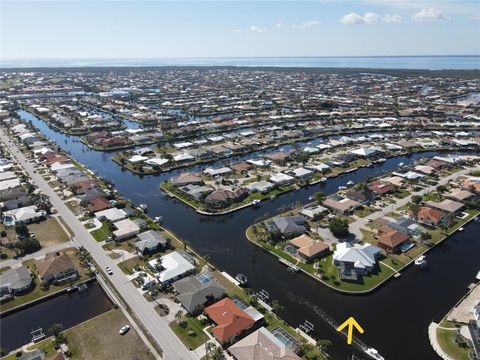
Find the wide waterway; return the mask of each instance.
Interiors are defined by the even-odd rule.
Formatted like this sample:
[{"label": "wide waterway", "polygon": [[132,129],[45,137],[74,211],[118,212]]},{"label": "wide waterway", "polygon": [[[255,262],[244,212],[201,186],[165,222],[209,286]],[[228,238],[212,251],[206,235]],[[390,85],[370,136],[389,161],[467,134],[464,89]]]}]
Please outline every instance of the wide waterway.
[{"label": "wide waterway", "polygon": [[266,213],[274,214],[280,206],[298,201],[305,203],[310,195],[320,190],[330,195],[349,180],[358,182],[367,177],[394,169],[402,162],[408,164],[420,157],[433,157],[437,152],[430,152],[392,158],[381,164],[359,170],[330,179],[324,184],[320,184],[283,195],[272,201],[262,202],[259,208],[249,208],[223,216],[203,216],[176,200],[166,196],[159,190],[159,182],[180,172],[175,170],[161,175],[139,177],[122,169],[111,161],[112,153],[93,151],[80,142],[78,137],[68,136],[51,129],[42,121],[28,112],[20,111],[20,116],[25,120],[30,121],[42,132],[77,159],[101,176],[114,182],[118,191],[135,203],[147,203],[150,216],[163,216],[165,226],[181,238],[187,241],[201,254],[208,254],[217,267],[231,274],[244,273],[255,290],[264,289],[269,292],[271,299],[278,299],[287,309],[281,316],[294,327],[308,320],[315,325],[314,337],[332,339],[333,345],[330,350],[333,359],[346,359],[355,349],[347,345],[344,337],[339,336],[325,318],[324,314],[338,323],[351,316],[355,317],[366,331],[360,338],[363,342],[376,349],[387,359],[397,360],[414,359],[438,359],[430,346],[427,331],[429,323],[433,320],[439,321],[464,293],[480,267],[480,242],[474,234],[480,232],[480,223],[472,222],[464,231],[454,235],[441,245],[429,252],[427,268],[423,271],[411,267],[403,271],[401,278],[388,281],[382,288],[370,295],[352,296],[340,294],[301,274],[292,274],[274,258],[247,241],[245,231],[258,217]]},{"label": "wide waterway", "polygon": [[44,333],[48,336],[48,330],[55,322],[60,324],[66,329],[99,315],[111,309],[113,305],[98,283],[94,282],[88,284],[88,291],[80,293],[76,292],[70,294],[66,294],[41,302],[17,312],[14,312],[1,318],[0,325],[0,337],[1,347],[8,352],[17,349],[25,344],[30,342],[32,338],[31,331],[42,328]]}]

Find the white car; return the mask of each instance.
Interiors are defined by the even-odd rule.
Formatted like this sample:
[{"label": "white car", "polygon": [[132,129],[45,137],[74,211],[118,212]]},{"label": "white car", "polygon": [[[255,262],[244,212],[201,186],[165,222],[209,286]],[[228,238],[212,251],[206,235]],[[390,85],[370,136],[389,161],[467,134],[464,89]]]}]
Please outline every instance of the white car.
[{"label": "white car", "polygon": [[111,268],[110,267],[106,267],[106,271],[108,275],[113,275],[113,272]]},{"label": "white car", "polygon": [[130,329],[130,326],[128,325],[123,326],[119,331],[119,334],[122,335],[126,334]]}]

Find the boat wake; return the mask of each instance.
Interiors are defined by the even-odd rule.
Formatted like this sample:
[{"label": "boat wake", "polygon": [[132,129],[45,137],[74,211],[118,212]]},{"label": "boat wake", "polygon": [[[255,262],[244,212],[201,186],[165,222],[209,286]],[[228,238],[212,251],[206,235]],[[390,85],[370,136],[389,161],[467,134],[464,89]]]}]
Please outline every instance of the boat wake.
[{"label": "boat wake", "polygon": [[[291,300],[296,302],[309,308],[317,315],[321,318],[328,324],[336,331],[337,328],[340,324],[331,317],[319,306],[314,304],[309,301],[304,299],[297,296],[292,293],[287,294]],[[383,359],[376,350],[369,346],[359,339],[354,335],[352,341],[352,345],[358,350],[365,354],[370,358],[377,359]],[[347,333],[346,330],[339,333],[347,338]]]}]

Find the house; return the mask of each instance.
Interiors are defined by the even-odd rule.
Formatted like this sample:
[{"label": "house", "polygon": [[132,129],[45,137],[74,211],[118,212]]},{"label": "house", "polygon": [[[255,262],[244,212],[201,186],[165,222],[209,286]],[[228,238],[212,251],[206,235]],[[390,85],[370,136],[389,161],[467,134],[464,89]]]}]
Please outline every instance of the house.
[{"label": "house", "polygon": [[304,234],[289,240],[288,244],[296,249],[298,257],[307,262],[309,262],[322,257],[326,255],[329,251],[329,245],[321,241],[314,240],[309,235]]},{"label": "house", "polygon": [[20,294],[28,290],[31,286],[33,281],[32,276],[28,268],[24,266],[20,266],[20,267],[4,271],[5,272],[0,273],[0,299],[14,295]]},{"label": "house", "polygon": [[227,297],[210,306],[205,308],[205,312],[211,320],[215,322],[216,326],[214,327],[212,332],[215,338],[222,344],[232,342],[254,326],[255,320],[244,311],[237,306],[234,301]]},{"label": "house", "polygon": [[154,259],[149,261],[149,265],[158,272],[158,278],[161,284],[169,284],[183,277],[188,275],[195,270],[195,266],[184,256],[178,251],[175,251],[162,256],[158,259]]},{"label": "house", "polygon": [[263,326],[261,328],[250,334],[237,342],[228,348],[228,352],[237,360],[300,360],[300,358],[283,342]]},{"label": "house", "polygon": [[400,250],[400,246],[410,239],[410,237],[408,234],[395,229],[388,226],[383,226],[378,229],[378,246],[383,249],[387,251],[397,252]]},{"label": "house", "polygon": [[358,202],[362,204],[366,204],[370,203],[376,198],[376,194],[371,190],[368,188],[366,189],[354,190],[354,189],[347,191],[345,195],[349,198]]},{"label": "house", "polygon": [[291,216],[287,217],[277,217],[273,218],[270,222],[266,223],[266,226],[269,231],[273,232],[277,231],[284,236],[289,237],[303,234],[307,231],[306,224],[306,219],[301,216]]},{"label": "house", "polygon": [[303,168],[297,168],[287,172],[289,175],[294,176],[294,177],[299,179],[306,180],[310,178],[314,175],[314,172],[310,170]]},{"label": "house", "polygon": [[453,200],[447,199],[444,200],[440,202],[431,201],[427,201],[425,205],[432,208],[436,209],[441,210],[448,213],[459,213],[464,207],[465,206],[461,203]]},{"label": "house", "polygon": [[444,194],[445,197],[456,201],[469,201],[473,199],[476,195],[471,192],[466,190],[457,189],[453,189],[448,193]]},{"label": "house", "polygon": [[92,212],[98,212],[106,209],[111,207],[112,206],[110,202],[104,197],[99,197],[90,201],[88,205],[88,210]]},{"label": "house", "polygon": [[417,171],[427,175],[430,175],[434,173],[436,169],[430,166],[426,165],[418,165],[413,168]]},{"label": "house", "polygon": [[294,177],[291,176],[286,174],[280,173],[275,173],[270,176],[269,180],[273,183],[280,186],[285,186],[290,184],[294,182]]},{"label": "house", "polygon": [[177,281],[173,283],[173,287],[177,295],[177,298],[188,313],[196,313],[200,308],[206,304],[222,298],[226,293],[226,289],[215,280],[211,274],[207,273],[201,273],[196,276],[190,276]]},{"label": "house", "polygon": [[177,177],[173,178],[170,180],[172,185],[177,187],[191,184],[198,185],[203,185],[204,183],[203,179],[197,175],[196,175],[192,173],[183,173]]},{"label": "house", "polygon": [[215,169],[213,168],[208,168],[204,170],[204,172],[205,174],[213,177],[218,176],[223,176],[229,174],[230,174],[234,171],[228,167],[222,167],[220,168]]},{"label": "house", "polygon": [[429,207],[421,207],[415,217],[420,222],[432,226],[436,226],[441,224],[446,225],[448,222],[447,217],[447,213],[440,210]]},{"label": "house", "polygon": [[244,173],[246,173],[250,168],[252,166],[245,162],[241,162],[230,166],[231,169],[237,172]]},{"label": "house", "polygon": [[54,281],[61,282],[69,280],[74,279],[78,276],[77,270],[69,256],[66,254],[55,256],[50,256],[39,260],[35,260],[34,264],[37,270],[39,276],[42,281],[48,281],[46,282]]},{"label": "house", "polygon": [[320,205],[310,205],[305,207],[300,211],[300,215],[301,215],[311,220],[323,214],[328,212],[328,209]]},{"label": "house", "polygon": [[46,212],[43,210],[38,210],[37,206],[33,205],[6,211],[4,211],[2,216],[4,224],[9,225],[23,224],[27,224],[40,219],[46,216]]},{"label": "house", "polygon": [[201,200],[202,199],[207,195],[214,191],[211,187],[203,185],[199,185],[189,184],[189,185],[178,187],[179,189],[191,197],[197,200]]},{"label": "house", "polygon": [[128,216],[127,215],[122,209],[114,208],[104,210],[97,212],[94,214],[97,219],[101,221],[104,220],[108,220],[112,222],[116,222],[124,219]]},{"label": "house", "polygon": [[220,189],[216,190],[209,194],[205,199],[205,203],[209,206],[215,208],[223,208],[228,206],[231,204],[239,202],[248,196],[248,191],[244,188],[238,188],[234,190]]},{"label": "house", "polygon": [[335,212],[342,214],[346,214],[351,212],[356,208],[361,205],[360,203],[354,200],[334,195],[335,196],[328,197],[323,203],[324,206]]},{"label": "house", "polygon": [[368,188],[376,194],[381,196],[385,194],[390,193],[396,189],[397,188],[393,184],[389,184],[379,180],[377,180],[373,182],[369,184],[368,183]]},{"label": "house", "polygon": [[274,189],[275,185],[265,180],[261,180],[261,181],[254,182],[244,185],[247,189],[253,192],[267,193]]},{"label": "house", "polygon": [[133,221],[129,219],[125,219],[114,223],[115,226],[117,230],[113,231],[113,235],[115,236],[117,240],[121,241],[132,237],[136,235],[140,232],[140,227]]},{"label": "house", "polygon": [[136,235],[140,240],[135,243],[135,247],[143,254],[152,254],[160,250],[165,248],[168,244],[166,239],[158,232],[153,230],[149,230]]},{"label": "house", "polygon": [[480,195],[480,178],[468,178],[464,180],[462,184],[462,188],[465,190],[471,191],[475,193]]},{"label": "house", "polygon": [[397,219],[388,223],[389,227],[410,235],[412,237],[416,237],[420,236],[423,231],[422,227],[407,217],[401,217]]},{"label": "house", "polygon": [[280,152],[275,152],[267,154],[264,157],[269,160],[274,162],[281,163],[285,162],[290,156],[291,155],[290,152],[284,152],[278,151]]},{"label": "house", "polygon": [[337,245],[333,255],[333,264],[339,267],[341,278],[347,280],[358,280],[360,276],[367,275],[373,271],[376,268],[378,259],[381,253],[381,249],[379,247],[366,243],[362,245],[344,242]]}]

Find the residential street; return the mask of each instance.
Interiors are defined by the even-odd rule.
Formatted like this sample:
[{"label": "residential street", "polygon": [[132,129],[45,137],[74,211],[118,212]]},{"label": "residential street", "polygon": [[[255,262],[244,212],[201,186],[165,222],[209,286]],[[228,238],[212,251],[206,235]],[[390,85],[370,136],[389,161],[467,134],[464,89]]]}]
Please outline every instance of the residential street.
[{"label": "residential street", "polygon": [[147,301],[127,278],[114,261],[108,257],[106,253],[72,212],[48,184],[35,170],[33,166],[19,150],[13,142],[9,143],[9,137],[5,135],[3,129],[0,129],[0,140],[7,145],[12,154],[27,172],[32,180],[39,188],[44,193],[49,196],[51,202],[75,234],[73,241],[86,248],[97,263],[104,270],[107,266],[113,269],[113,275],[109,277],[116,289],[122,296],[138,319],[142,322],[144,326],[157,342],[163,351],[163,358],[168,360],[172,359],[194,359],[196,358],[183,344],[170,328],[166,319],[159,316],[154,309],[152,305]]}]

